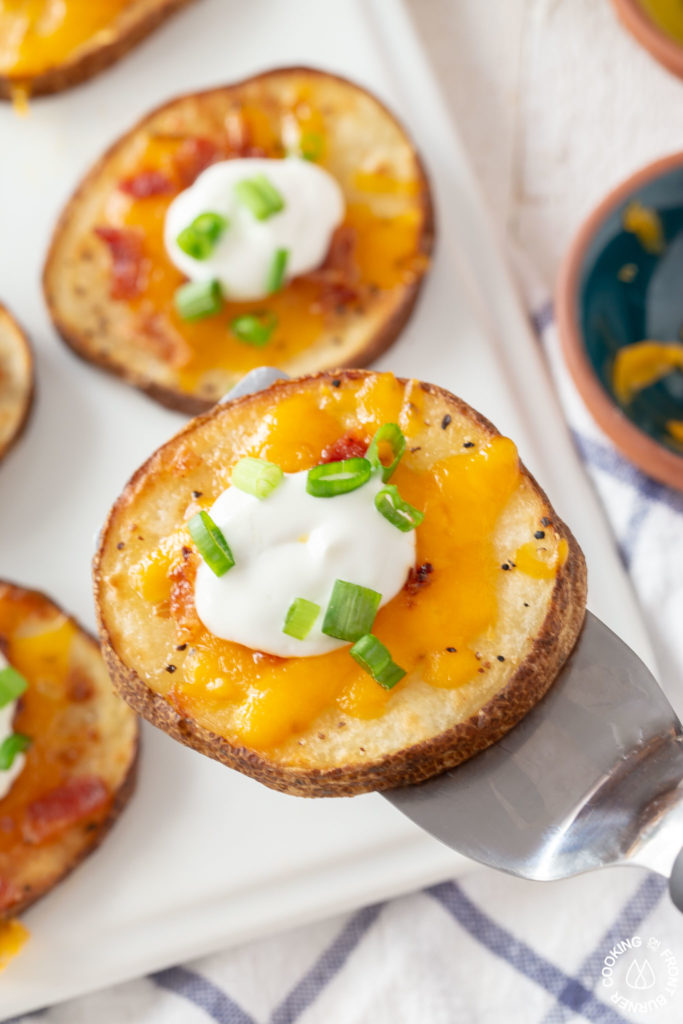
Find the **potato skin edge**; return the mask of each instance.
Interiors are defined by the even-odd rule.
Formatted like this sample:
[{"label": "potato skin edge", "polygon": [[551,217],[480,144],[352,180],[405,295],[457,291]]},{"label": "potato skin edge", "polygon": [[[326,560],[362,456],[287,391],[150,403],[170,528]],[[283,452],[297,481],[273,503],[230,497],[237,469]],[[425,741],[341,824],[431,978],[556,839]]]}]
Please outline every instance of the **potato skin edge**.
[{"label": "potato skin edge", "polygon": [[[101,562],[116,513],[149,465],[150,459],[133,475],[114,505],[103,528],[93,564],[95,600],[102,651],[115,689],[141,716],[187,746],[241,772],[277,791],[305,797],[349,796],[421,782],[457,765],[500,739],[535,706],[551,686],[578,639],[585,615],[586,569],[583,553],[570,530],[555,514],[543,490],[520,462],[520,468],[545,506],[553,513],[553,527],[568,542],[569,556],[557,576],[548,611],[530,651],[503,689],[473,716],[438,735],[368,763],[346,765],[324,770],[276,765],[259,752],[235,745],[179,714],[164,698],[150,690],[133,669],[125,665],[115,650],[102,613],[98,592],[102,578]],[[460,399],[436,385],[423,383],[421,388],[472,419],[491,437],[500,436],[496,428],[485,418]],[[343,370],[337,373],[330,371],[304,377],[324,383],[338,377],[354,380],[369,375],[367,371]],[[295,387],[298,381],[277,382],[259,396],[278,389]],[[208,413],[189,425],[193,429],[212,414]],[[234,401],[236,406],[253,398],[248,395]],[[180,438],[189,427],[174,436]]]},{"label": "potato skin edge", "polygon": [[11,328],[22,345],[27,358],[31,376],[31,383],[30,388],[25,396],[22,414],[15,427],[13,432],[4,444],[0,444],[0,463],[20,439],[26,429],[33,406],[36,390],[35,361],[32,346],[26,333],[6,307],[0,302],[0,329],[2,329],[1,322],[3,318],[10,322]]},{"label": "potato skin edge", "polygon": [[[134,743],[125,777],[116,791],[109,813],[89,835],[89,841],[72,859],[65,863],[58,873],[45,881],[44,886],[34,885],[30,892],[0,912],[0,922],[21,914],[40,899],[45,896],[98,848],[115,823],[131,797],[136,787],[141,745],[140,726],[139,721],[136,726]],[[96,637],[58,604],[43,592],[0,578],[0,587],[5,587],[19,595],[28,594],[46,604],[52,610],[60,614],[75,627],[81,637],[87,640],[95,652],[101,653],[101,647]]]},{"label": "potato skin edge", "polygon": [[[87,341],[68,326],[60,315],[58,299],[54,293],[50,279],[62,233],[66,230],[77,210],[81,199],[115,153],[150,121],[169,108],[188,97],[209,99],[215,94],[267,78],[272,74],[301,73],[333,80],[368,95],[398,127],[410,145],[419,181],[419,195],[425,223],[418,241],[418,252],[429,259],[433,250],[436,234],[433,202],[428,176],[421,156],[401,122],[375,94],[345,77],[307,66],[289,66],[271,69],[223,86],[177,96],[150,111],[112,144],[92,166],[78,185],[63,209],[53,230],[42,275],[43,294],[50,318],[61,339],[79,358],[123,380],[167,408],[194,416],[208,411],[216,402],[156,383],[90,349]],[[397,338],[412,315],[429,268],[427,267],[408,285],[404,286],[401,302],[393,312],[353,356],[353,367],[363,367],[377,359]],[[335,367],[326,365],[321,370]]]},{"label": "potato skin edge", "polygon": [[26,86],[29,91],[29,98],[50,95],[78,85],[96,75],[121,59],[178,10],[196,0],[157,0],[156,6],[121,34],[114,37],[108,43],[84,50],[80,55],[76,55],[35,75],[15,79],[10,76],[0,76],[0,100],[12,100],[13,89]]}]

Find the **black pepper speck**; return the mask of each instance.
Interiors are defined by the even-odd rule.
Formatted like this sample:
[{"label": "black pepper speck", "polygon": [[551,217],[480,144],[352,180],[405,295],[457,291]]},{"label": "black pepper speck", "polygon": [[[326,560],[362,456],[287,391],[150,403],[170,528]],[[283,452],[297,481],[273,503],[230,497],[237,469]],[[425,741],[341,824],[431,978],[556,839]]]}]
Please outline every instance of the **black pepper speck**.
[{"label": "black pepper speck", "polygon": [[184,651],[187,647],[187,643],[184,643],[177,646],[176,645],[176,650],[180,652]]},{"label": "black pepper speck", "polygon": [[457,649],[454,647],[450,646],[446,648],[446,651],[450,653],[457,653]]},{"label": "black pepper speck", "polygon": [[445,430],[448,427],[452,420],[451,414],[445,414],[441,422],[441,429]]},{"label": "black pepper speck", "polygon": [[465,441],[463,445],[464,448],[469,448],[474,447],[474,442],[469,441]]},{"label": "black pepper speck", "polygon": [[165,667],[165,671],[166,671],[170,674],[174,673],[176,670],[176,666],[173,664],[169,664]]},{"label": "black pepper speck", "polygon": [[121,541],[117,543],[117,550],[122,550],[125,546],[124,542],[122,541]]},{"label": "black pepper speck", "polygon": [[510,569],[510,565],[508,563],[504,563],[500,566],[503,571],[507,571]]},{"label": "black pepper speck", "polygon": [[546,527],[550,526],[551,522],[551,520],[547,517],[543,517],[541,520],[541,525],[545,527]]},{"label": "black pepper speck", "polygon": [[202,497],[203,492],[195,490],[192,491],[192,496],[195,500],[200,498],[201,497]]},{"label": "black pepper speck", "polygon": [[339,388],[341,384],[341,379],[332,379],[332,386],[336,388]]},{"label": "black pepper speck", "polygon": [[541,530],[537,530],[534,534],[535,539],[543,539],[545,536],[545,531]]},{"label": "black pepper speck", "polygon": [[498,654],[497,659],[499,662],[503,662],[505,661],[505,657],[501,655],[499,655]]}]

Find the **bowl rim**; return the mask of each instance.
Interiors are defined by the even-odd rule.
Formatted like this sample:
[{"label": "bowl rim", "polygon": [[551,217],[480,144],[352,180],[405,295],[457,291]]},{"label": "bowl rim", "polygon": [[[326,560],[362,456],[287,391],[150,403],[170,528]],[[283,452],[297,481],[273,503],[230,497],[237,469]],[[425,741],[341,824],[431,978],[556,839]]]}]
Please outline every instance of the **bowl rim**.
[{"label": "bowl rim", "polygon": [[683,78],[683,43],[679,43],[658,26],[637,0],[611,0],[612,5],[621,23],[640,44],[662,65],[675,75]]},{"label": "bowl rim", "polygon": [[610,191],[585,219],[573,239],[560,267],[555,293],[555,309],[561,350],[566,364],[577,388],[594,419],[619,450],[647,475],[664,484],[683,491],[683,456],[667,449],[635,425],[621,410],[614,399],[604,389],[586,352],[583,333],[578,320],[578,296],[580,279],[587,248],[607,217],[636,190],[661,175],[677,167],[683,167],[683,152],[678,152],[652,162],[630,176]]}]

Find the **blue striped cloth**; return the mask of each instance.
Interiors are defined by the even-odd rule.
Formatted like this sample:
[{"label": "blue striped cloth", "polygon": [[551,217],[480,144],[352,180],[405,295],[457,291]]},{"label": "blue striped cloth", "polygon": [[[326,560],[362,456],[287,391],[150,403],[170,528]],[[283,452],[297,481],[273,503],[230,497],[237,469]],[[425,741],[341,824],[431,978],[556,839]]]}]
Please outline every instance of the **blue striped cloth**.
[{"label": "blue striped cloth", "polygon": [[[683,966],[683,919],[669,902],[664,879],[636,868],[618,868],[556,883],[531,883],[473,865],[464,876],[414,894],[221,953],[21,1018],[45,1024],[177,1024],[329,1024],[518,1024],[567,1024],[576,1020],[605,1024],[650,1020],[662,1024],[683,1021],[683,984],[674,976]],[[548,355],[579,452],[602,499],[642,604],[671,698],[681,711],[683,696],[683,497],[652,481],[623,459],[592,423],[560,364],[551,306],[545,302],[532,319]]]}]

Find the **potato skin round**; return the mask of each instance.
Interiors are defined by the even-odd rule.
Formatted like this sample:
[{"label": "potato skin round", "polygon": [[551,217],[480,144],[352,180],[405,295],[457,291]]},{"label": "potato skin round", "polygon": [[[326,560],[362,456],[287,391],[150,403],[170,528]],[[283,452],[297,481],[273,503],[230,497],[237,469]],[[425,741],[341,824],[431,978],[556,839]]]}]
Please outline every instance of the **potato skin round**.
[{"label": "potato skin round", "polygon": [[[133,664],[127,663],[113,636],[112,610],[106,597],[108,562],[122,522],[139,511],[133,495],[140,490],[149,474],[155,473],[183,439],[200,431],[217,416],[232,416],[236,424],[242,411],[255,403],[265,411],[274,392],[294,393],[297,388],[328,385],[333,379],[350,380],[373,376],[366,371],[346,370],[277,383],[265,391],[224,404],[193,421],[136,472],[113,507],[102,532],[99,548],[94,560],[94,587],[102,649],[115,687],[139,714],[184,744],[279,791],[302,796],[347,796],[420,782],[454,766],[500,739],[538,702],[551,685],[571,651],[580,632],[585,613],[586,571],[583,555],[569,528],[554,514],[546,496],[523,466],[522,475],[530,483],[537,517],[552,516],[554,532],[568,543],[568,557],[556,576],[540,628],[530,640],[528,653],[493,697],[474,714],[416,744],[407,735],[402,749],[366,760],[351,760],[334,768],[283,764],[263,753],[234,744],[180,713],[163,697],[146,684]],[[443,415],[466,416],[480,437],[491,439],[499,433],[486,419],[450,393],[434,385],[422,383],[421,388],[436,400]]]}]

